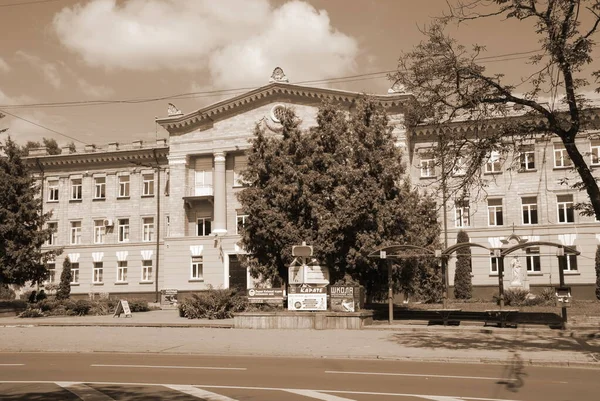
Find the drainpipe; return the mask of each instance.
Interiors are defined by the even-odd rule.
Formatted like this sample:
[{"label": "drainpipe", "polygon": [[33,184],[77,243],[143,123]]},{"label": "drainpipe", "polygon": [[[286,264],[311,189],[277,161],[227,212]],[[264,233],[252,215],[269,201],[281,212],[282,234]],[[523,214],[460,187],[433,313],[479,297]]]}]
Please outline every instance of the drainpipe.
[{"label": "drainpipe", "polygon": [[161,186],[161,170],[155,148],[153,152],[156,164],[157,178],[157,186],[156,190],[157,194],[157,208],[156,213],[157,217],[156,232],[156,258],[155,281],[155,302],[160,302],[159,285],[159,275],[160,253],[160,234],[161,221],[160,208]]},{"label": "drainpipe", "polygon": [[[40,191],[41,201],[41,207],[40,205],[41,211],[40,220],[44,219],[43,218],[44,210],[44,179],[44,170],[39,159],[40,158],[36,158],[35,161],[41,175],[40,176],[41,187]],[[36,284],[36,288],[39,292],[39,282],[37,282]]]}]

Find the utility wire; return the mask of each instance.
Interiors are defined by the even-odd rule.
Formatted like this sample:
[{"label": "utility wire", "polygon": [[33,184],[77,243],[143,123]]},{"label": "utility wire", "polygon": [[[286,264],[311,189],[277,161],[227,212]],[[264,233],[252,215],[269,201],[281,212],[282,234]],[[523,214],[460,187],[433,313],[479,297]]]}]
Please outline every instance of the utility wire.
[{"label": "utility wire", "polygon": [[28,123],[44,129],[62,136],[81,143],[88,145],[88,143],[76,138],[55,130],[34,122],[24,118],[8,112],[4,110],[0,110],[0,112],[13,117],[19,119]]},{"label": "utility wire", "polygon": [[11,7],[28,5],[35,4],[47,3],[61,1],[65,1],[63,0],[34,0],[36,1],[21,2],[2,4],[0,4],[0,7]]}]

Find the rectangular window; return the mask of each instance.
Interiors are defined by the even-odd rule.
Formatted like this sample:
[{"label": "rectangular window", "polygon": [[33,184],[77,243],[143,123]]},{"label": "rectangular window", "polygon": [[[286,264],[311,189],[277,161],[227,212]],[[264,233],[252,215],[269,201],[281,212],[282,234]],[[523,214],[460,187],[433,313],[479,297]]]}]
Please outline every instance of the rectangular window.
[{"label": "rectangular window", "polygon": [[537,198],[535,197],[521,197],[522,205],[522,217],[524,225],[533,225],[538,224]]},{"label": "rectangular window", "polygon": [[520,167],[521,171],[531,171],[535,170],[535,151],[533,150],[525,150],[520,153]]},{"label": "rectangular window", "polygon": [[117,282],[127,282],[127,261],[120,261],[118,262],[117,271]]},{"label": "rectangular window", "polygon": [[557,195],[558,223],[574,223],[574,210],[573,195]]},{"label": "rectangular window", "polygon": [[195,181],[194,196],[209,196],[213,195],[213,186],[212,171],[198,170],[195,173]]},{"label": "rectangular window", "polygon": [[572,163],[563,144],[554,144],[554,167],[557,168],[571,167]]},{"label": "rectangular window", "polygon": [[94,243],[97,244],[104,244],[105,240],[106,230],[106,228],[104,224],[104,220],[94,220]]},{"label": "rectangular window", "polygon": [[590,150],[591,156],[591,165],[600,165],[600,140],[592,140],[591,145],[591,152]]},{"label": "rectangular window", "polygon": [[234,186],[237,187],[243,186],[248,184],[243,180],[241,173],[247,168],[247,155],[234,155]]},{"label": "rectangular window", "polygon": [[501,172],[501,164],[500,153],[497,151],[491,151],[486,162],[485,167],[485,172],[488,173],[496,173]]},{"label": "rectangular window", "polygon": [[470,209],[468,200],[464,200],[460,201],[455,201],[455,227],[459,228],[460,227],[470,227]]},{"label": "rectangular window", "polygon": [[170,216],[168,215],[165,216],[166,226],[166,237],[170,237]]},{"label": "rectangular window", "polygon": [[191,269],[191,279],[194,280],[202,280],[203,278],[203,257],[201,256],[193,256],[192,258]]},{"label": "rectangular window", "polygon": [[129,226],[129,219],[119,219],[118,222],[118,241],[121,242],[129,242],[130,235]]},{"label": "rectangular window", "polygon": [[527,272],[533,273],[537,273],[541,272],[541,268],[540,247],[535,247],[533,248],[526,248],[526,256]]},{"label": "rectangular window", "polygon": [[49,236],[47,241],[47,245],[56,245],[57,243],[57,237],[58,223],[56,222],[51,222],[47,223],[47,225],[48,229],[52,231],[51,232]]},{"label": "rectangular window", "polygon": [[55,263],[52,262],[51,264],[50,262],[46,264],[46,267],[49,273],[48,278],[46,281],[46,283],[50,284],[55,282],[56,278],[55,273],[56,272],[55,267]]},{"label": "rectangular window", "polygon": [[81,221],[75,221],[71,222],[71,227],[70,244],[73,245],[77,245],[81,244],[82,226],[82,225]]},{"label": "rectangular window", "polygon": [[72,263],[71,266],[71,273],[72,275],[71,284],[78,284],[79,282],[79,263]]},{"label": "rectangular window", "polygon": [[82,200],[82,181],[81,177],[76,179],[71,179],[71,200]]},{"label": "rectangular window", "polygon": [[48,201],[51,202],[58,202],[59,200],[59,181],[57,180],[48,180]]},{"label": "rectangular window", "polygon": [[455,161],[454,165],[452,169],[452,175],[455,176],[464,176],[466,173],[466,162],[464,158],[465,157],[458,157]]},{"label": "rectangular window", "polygon": [[422,159],[420,163],[421,178],[425,178],[434,177],[435,175],[434,159]]},{"label": "rectangular window", "polygon": [[128,175],[123,175],[118,177],[119,179],[119,184],[118,197],[121,198],[129,197],[130,195],[130,176]]},{"label": "rectangular window", "polygon": [[495,275],[499,274],[499,259],[501,258],[492,256],[490,258],[490,274]]},{"label": "rectangular window", "polygon": [[143,225],[142,229],[143,235],[143,241],[145,242],[149,242],[153,240],[154,234],[154,218],[152,217],[147,217],[142,219]]},{"label": "rectangular window", "polygon": [[141,280],[145,282],[152,282],[153,280],[152,270],[153,270],[152,260],[143,260],[142,263],[142,273]]},{"label": "rectangular window", "polygon": [[565,255],[567,256],[566,261],[567,261],[564,272],[565,271],[578,271],[577,260],[577,256],[575,255]]},{"label": "rectangular window", "polygon": [[244,214],[245,215],[237,215],[236,218],[236,234],[239,235],[241,234],[241,231],[245,225],[247,220],[249,216]]},{"label": "rectangular window", "polygon": [[154,194],[154,174],[144,174],[143,177],[143,193],[142,191],[143,196],[153,196]]},{"label": "rectangular window", "polygon": [[206,236],[210,235],[212,231],[211,224],[211,220],[208,218],[198,218],[197,221],[197,236]]},{"label": "rectangular window", "polygon": [[106,195],[106,177],[95,177],[94,180],[94,199],[105,199]]},{"label": "rectangular window", "polygon": [[488,224],[491,226],[503,226],[503,212],[502,199],[488,199]]},{"label": "rectangular window", "polygon": [[96,283],[102,283],[103,281],[103,262],[94,262],[93,275],[93,282]]}]

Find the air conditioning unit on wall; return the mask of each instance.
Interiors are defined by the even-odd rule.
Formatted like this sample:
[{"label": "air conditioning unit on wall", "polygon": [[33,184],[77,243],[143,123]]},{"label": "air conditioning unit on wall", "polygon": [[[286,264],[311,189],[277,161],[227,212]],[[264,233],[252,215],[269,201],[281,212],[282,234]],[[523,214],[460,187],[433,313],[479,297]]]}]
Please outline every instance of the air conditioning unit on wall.
[{"label": "air conditioning unit on wall", "polygon": [[104,226],[108,227],[112,227],[114,224],[112,219],[105,219],[104,222]]}]

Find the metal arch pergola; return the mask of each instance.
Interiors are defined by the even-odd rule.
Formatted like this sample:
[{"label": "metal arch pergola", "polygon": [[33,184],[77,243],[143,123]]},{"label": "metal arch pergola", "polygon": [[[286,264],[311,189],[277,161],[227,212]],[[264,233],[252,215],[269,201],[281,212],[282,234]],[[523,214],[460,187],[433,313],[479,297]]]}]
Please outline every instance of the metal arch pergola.
[{"label": "metal arch pergola", "polygon": [[[392,245],[379,248],[368,255],[368,257],[383,259],[387,260],[388,268],[388,292],[389,318],[390,324],[393,320],[393,291],[392,268],[392,261],[396,259],[405,259],[419,257],[434,257],[439,259],[442,271],[443,283],[443,306],[446,310],[448,295],[448,271],[447,267],[448,259],[457,251],[464,248],[480,248],[488,250],[494,257],[498,258],[498,281],[500,304],[501,309],[504,305],[504,285],[503,281],[504,273],[504,258],[514,252],[519,250],[533,247],[546,246],[557,248],[557,253],[559,272],[560,287],[564,287],[564,270],[567,263],[567,255],[580,255],[580,252],[571,246],[566,246],[558,243],[546,241],[541,241],[523,242],[519,241],[519,243],[507,248],[491,248],[484,245],[470,242],[466,243],[458,243],[450,246],[443,250],[433,250],[419,246],[402,244],[403,245]],[[566,307],[562,306],[562,316],[565,323],[567,319],[567,314]]]}]

